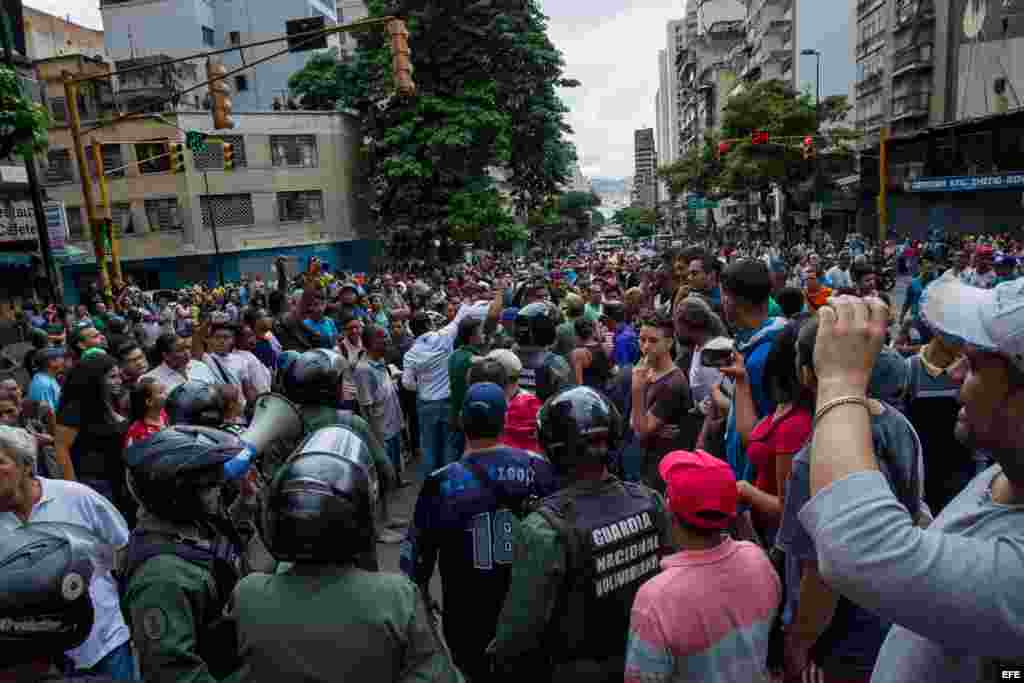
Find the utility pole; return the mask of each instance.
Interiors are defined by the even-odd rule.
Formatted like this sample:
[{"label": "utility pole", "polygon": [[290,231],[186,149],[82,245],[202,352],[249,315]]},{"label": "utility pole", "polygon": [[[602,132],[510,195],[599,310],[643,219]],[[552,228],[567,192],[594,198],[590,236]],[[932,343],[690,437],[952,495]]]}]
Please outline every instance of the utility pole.
[{"label": "utility pole", "polygon": [[883,126],[880,131],[879,144],[879,193],[877,199],[878,221],[878,247],[876,251],[876,258],[880,267],[884,258],[883,246],[887,236],[888,217],[887,198],[888,172],[888,152],[887,148],[889,131],[887,126]]},{"label": "utility pole", "polygon": [[94,136],[91,141],[94,164],[100,195],[100,219],[104,225],[103,232],[109,240],[113,270],[113,281],[118,284],[123,282],[120,260],[118,236],[114,234],[112,218],[112,213],[102,154],[102,145]]},{"label": "utility pole", "polygon": [[105,248],[103,243],[101,223],[96,211],[92,185],[87,166],[80,128],[81,124],[77,100],[79,86],[72,78],[71,72],[63,71],[65,97],[68,110],[69,126],[73,141],[87,215],[89,221],[95,256],[99,272],[101,286],[107,305],[111,306],[113,302],[111,283],[107,268]]},{"label": "utility pole", "polygon": [[[40,251],[49,282],[48,293],[53,302],[58,303],[62,301],[61,292],[49,238],[48,228],[42,200],[42,195],[34,160],[34,155],[25,154],[23,160],[25,168],[29,192],[33,207]],[[2,35],[5,64],[11,69],[17,81],[17,72],[14,59],[13,42],[12,18],[4,11],[2,21],[3,25],[0,29],[0,35]]]}]

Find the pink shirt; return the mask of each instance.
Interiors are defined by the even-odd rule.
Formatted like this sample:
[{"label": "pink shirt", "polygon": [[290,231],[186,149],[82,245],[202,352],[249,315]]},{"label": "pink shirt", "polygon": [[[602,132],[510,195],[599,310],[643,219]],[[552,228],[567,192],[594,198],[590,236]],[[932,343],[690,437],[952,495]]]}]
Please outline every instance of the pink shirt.
[{"label": "pink shirt", "polygon": [[779,605],[781,591],[780,582],[764,551],[755,544],[728,539],[715,548],[701,551],[682,551],[661,560],[662,572],[641,586],[632,608],[624,683],[713,682],[718,683],[767,683],[766,661],[770,628]]}]

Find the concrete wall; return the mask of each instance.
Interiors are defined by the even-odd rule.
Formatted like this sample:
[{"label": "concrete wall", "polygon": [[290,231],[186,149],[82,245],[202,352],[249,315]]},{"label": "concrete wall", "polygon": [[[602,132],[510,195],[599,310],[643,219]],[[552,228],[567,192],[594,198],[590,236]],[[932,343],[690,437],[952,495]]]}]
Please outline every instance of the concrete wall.
[{"label": "concrete wall", "polygon": [[25,28],[27,56],[32,61],[67,54],[84,54],[91,57],[103,56],[105,49],[103,31],[84,27],[24,5],[23,12]]},{"label": "concrete wall", "polygon": [[105,31],[105,40],[108,53],[114,61],[137,57],[163,55],[179,57],[210,48],[203,44],[202,25],[215,29],[213,0],[130,0],[101,6]]},{"label": "concrete wall", "polygon": [[[327,26],[337,25],[336,8],[330,0],[276,0],[272,2],[220,2],[217,6],[217,39],[219,47],[228,47],[231,31],[238,31],[241,44],[270,39],[286,32],[286,21],[323,15]],[[300,70],[314,51],[283,55],[258,66],[247,73],[248,91],[233,89],[232,100],[236,111],[252,111],[271,110],[274,98],[278,96],[283,102],[287,97],[287,82],[290,75]],[[245,61],[254,61],[279,51],[285,47],[285,42],[245,50]],[[224,55],[224,63],[238,67],[242,62],[237,52]],[[338,47],[341,43],[336,35],[328,40],[328,47]]]}]

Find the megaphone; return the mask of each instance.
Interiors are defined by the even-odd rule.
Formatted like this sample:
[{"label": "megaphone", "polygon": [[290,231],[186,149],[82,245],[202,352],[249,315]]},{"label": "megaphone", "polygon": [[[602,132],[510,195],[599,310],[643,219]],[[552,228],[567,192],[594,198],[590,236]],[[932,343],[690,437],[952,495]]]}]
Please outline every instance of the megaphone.
[{"label": "megaphone", "polygon": [[267,455],[275,444],[282,444],[281,449],[286,453],[290,452],[302,435],[304,430],[302,417],[298,406],[279,394],[267,393],[259,395],[251,402],[252,414],[249,427],[237,436],[246,447],[250,460]]},{"label": "megaphone", "polygon": [[320,428],[309,436],[288,459],[288,462],[302,455],[315,454],[325,454],[348,460],[358,465],[366,471],[370,485],[371,499],[375,509],[379,496],[380,486],[377,468],[366,442],[354,431],[342,425]]}]

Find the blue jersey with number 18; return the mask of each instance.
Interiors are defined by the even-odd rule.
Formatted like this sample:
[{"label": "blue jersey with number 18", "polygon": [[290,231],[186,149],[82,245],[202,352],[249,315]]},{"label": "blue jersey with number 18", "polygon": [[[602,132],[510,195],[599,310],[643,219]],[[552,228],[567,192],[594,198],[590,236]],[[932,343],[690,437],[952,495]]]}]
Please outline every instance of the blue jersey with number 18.
[{"label": "blue jersey with number 18", "polygon": [[[556,478],[552,466],[541,456],[514,448],[499,447],[474,453],[432,473],[426,480],[417,501],[414,518],[401,552],[401,569],[420,586],[428,585],[436,563],[440,566],[445,637],[457,663],[463,670],[472,670],[494,634],[496,623],[508,588],[512,558],[512,536],[518,521],[511,507],[531,496],[542,498],[557,490]],[[489,482],[480,481],[484,473]]]}]

